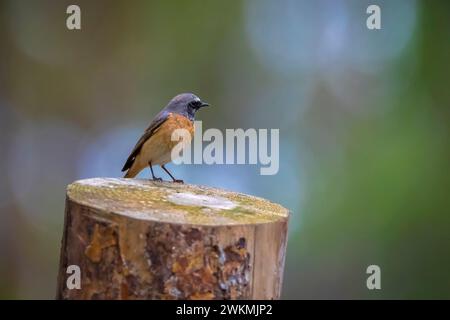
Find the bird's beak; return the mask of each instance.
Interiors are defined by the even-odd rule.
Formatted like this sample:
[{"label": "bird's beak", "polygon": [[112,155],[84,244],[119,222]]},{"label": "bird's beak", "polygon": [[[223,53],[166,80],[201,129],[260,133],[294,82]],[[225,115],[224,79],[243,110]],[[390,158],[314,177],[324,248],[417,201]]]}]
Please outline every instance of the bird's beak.
[{"label": "bird's beak", "polygon": [[202,102],[200,106],[201,107],[205,107],[209,106],[209,104],[205,102]]}]

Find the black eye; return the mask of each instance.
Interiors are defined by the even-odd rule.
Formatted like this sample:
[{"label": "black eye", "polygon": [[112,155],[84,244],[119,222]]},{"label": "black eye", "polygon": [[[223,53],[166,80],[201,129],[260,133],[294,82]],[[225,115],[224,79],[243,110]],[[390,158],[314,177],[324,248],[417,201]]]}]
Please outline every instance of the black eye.
[{"label": "black eye", "polygon": [[197,108],[201,106],[201,101],[197,100],[195,100],[190,103],[192,107],[193,107]]}]

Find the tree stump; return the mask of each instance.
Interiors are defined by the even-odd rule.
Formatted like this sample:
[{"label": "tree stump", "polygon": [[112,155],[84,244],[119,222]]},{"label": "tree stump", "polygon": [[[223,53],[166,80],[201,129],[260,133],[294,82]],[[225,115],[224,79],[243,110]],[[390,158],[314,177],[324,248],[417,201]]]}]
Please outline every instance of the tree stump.
[{"label": "tree stump", "polygon": [[[57,299],[276,299],[280,298],[287,240],[288,210],[278,205],[257,197],[207,187],[132,179],[95,178],[75,182],[68,186],[67,192],[64,231],[61,250],[57,294]],[[67,285],[71,275],[67,268],[72,265],[79,266],[81,289],[76,289]]]}]

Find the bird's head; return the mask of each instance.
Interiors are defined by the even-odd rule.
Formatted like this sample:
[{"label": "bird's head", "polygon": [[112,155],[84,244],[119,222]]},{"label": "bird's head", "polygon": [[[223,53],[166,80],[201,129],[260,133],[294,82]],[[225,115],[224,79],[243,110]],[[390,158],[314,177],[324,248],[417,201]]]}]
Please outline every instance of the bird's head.
[{"label": "bird's head", "polygon": [[191,120],[194,120],[195,113],[200,109],[204,107],[209,106],[209,104],[203,101],[197,96],[191,93],[183,93],[174,97],[169,103],[166,108],[166,110],[175,112],[183,115],[187,117]]}]

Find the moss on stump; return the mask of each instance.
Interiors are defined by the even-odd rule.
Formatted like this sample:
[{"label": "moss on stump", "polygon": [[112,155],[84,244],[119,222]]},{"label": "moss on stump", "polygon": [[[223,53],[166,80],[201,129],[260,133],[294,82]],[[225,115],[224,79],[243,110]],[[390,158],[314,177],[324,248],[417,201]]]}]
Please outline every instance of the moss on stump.
[{"label": "moss on stump", "polygon": [[[64,299],[279,299],[284,265],[289,210],[264,199],[219,189],[191,185],[130,179],[95,178],[75,182],[68,186],[67,193],[65,222],[61,253],[57,298]],[[78,265],[81,271],[81,289],[68,289],[66,282],[69,276],[66,271],[69,265]]]}]

